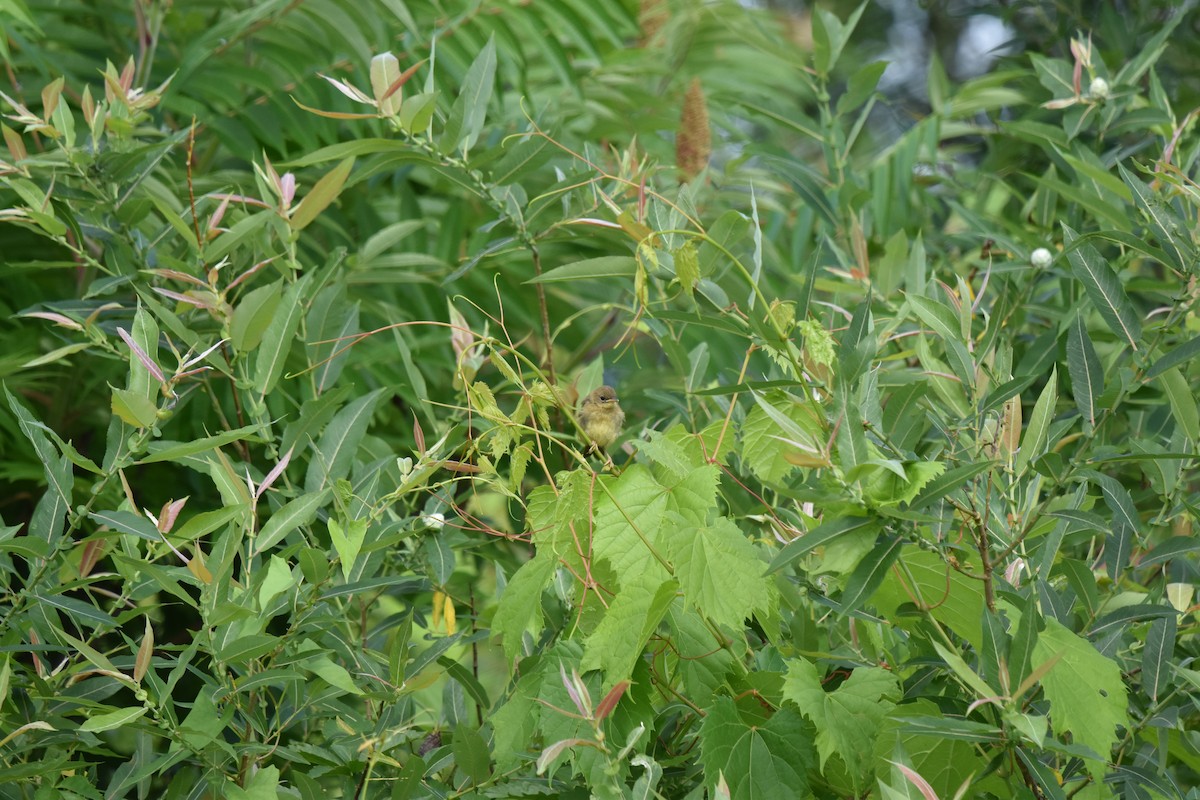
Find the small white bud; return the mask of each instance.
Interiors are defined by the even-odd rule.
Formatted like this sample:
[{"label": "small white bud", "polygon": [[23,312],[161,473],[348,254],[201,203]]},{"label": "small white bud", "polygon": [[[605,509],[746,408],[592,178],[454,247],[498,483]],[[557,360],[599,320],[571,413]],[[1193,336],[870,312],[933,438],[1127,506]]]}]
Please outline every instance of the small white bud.
[{"label": "small white bud", "polygon": [[1101,100],[1109,98],[1109,85],[1103,78],[1097,77],[1091,81],[1089,88],[1089,94],[1094,98]]},{"label": "small white bud", "polygon": [[442,529],[445,524],[445,516],[440,512],[433,512],[435,513],[422,515],[422,520],[428,528],[436,531]]},{"label": "small white bud", "polygon": [[1048,249],[1039,247],[1033,251],[1030,257],[1030,262],[1035,268],[1042,269],[1049,267],[1053,260],[1053,255]]}]

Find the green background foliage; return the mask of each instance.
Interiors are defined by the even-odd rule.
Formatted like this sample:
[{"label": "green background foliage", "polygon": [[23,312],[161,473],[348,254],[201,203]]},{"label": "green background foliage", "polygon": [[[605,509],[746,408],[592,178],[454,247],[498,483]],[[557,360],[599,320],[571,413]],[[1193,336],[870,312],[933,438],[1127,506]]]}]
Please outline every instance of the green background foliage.
[{"label": "green background foliage", "polygon": [[[0,797],[221,797],[998,798],[1200,797],[1196,613],[1198,374],[1196,12],[1165,2],[979,4],[1009,24],[1006,54],[975,78],[945,66],[964,17],[934,7],[920,85],[895,86],[879,53],[889,11],[876,3],[747,9],[732,1],[210,2],[81,5],[0,1],[4,151],[0,151],[0,379]],[[628,421],[609,463],[586,455],[577,435],[576,399],[604,382],[617,387]]]}]

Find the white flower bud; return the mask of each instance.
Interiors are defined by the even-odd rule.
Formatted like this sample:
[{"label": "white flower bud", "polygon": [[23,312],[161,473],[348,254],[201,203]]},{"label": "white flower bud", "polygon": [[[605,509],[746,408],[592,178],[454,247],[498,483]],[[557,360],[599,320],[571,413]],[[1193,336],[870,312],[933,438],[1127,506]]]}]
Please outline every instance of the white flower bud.
[{"label": "white flower bud", "polygon": [[1094,98],[1101,100],[1109,98],[1109,85],[1103,78],[1097,77],[1091,81],[1089,88],[1089,94]]},{"label": "white flower bud", "polygon": [[1035,268],[1042,269],[1049,267],[1053,260],[1053,255],[1047,248],[1039,247],[1033,251],[1030,257],[1030,262]]}]

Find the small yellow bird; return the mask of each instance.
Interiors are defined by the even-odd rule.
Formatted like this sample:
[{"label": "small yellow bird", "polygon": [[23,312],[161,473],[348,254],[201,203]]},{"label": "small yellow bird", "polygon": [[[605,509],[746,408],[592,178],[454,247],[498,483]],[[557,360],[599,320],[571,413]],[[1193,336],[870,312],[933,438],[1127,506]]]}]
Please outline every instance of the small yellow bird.
[{"label": "small yellow bird", "polygon": [[579,423],[590,441],[589,454],[598,450],[602,452],[617,439],[620,433],[625,419],[625,413],[621,410],[615,390],[610,386],[604,385],[594,390],[586,396],[581,405],[578,416]]}]

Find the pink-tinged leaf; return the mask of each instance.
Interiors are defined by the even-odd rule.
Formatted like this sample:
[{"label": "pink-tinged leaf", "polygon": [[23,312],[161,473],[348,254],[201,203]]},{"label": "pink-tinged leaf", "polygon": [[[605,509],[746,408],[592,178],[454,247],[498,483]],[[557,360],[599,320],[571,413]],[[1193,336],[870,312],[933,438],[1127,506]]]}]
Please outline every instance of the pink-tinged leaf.
[{"label": "pink-tinged leaf", "polygon": [[122,71],[120,77],[120,85],[124,92],[127,94],[132,87],[135,69],[134,58],[131,55]]},{"label": "pink-tinged leaf", "polygon": [[280,178],[277,172],[264,152],[264,169],[272,186],[275,190],[277,194],[280,192],[281,186]]},{"label": "pink-tinged leaf", "polygon": [[260,199],[238,194],[215,193],[207,196],[216,199],[237,202],[253,206],[264,208],[269,208],[273,207]]},{"label": "pink-tinged leaf", "polygon": [[188,283],[203,288],[207,289],[208,285],[198,278],[192,275],[177,270],[169,269],[153,269],[142,271],[161,277]]},{"label": "pink-tinged leaf", "polygon": [[1079,102],[1077,98],[1064,98],[1050,101],[1043,103],[1041,107],[1046,109],[1055,110],[1066,108],[1074,105]]},{"label": "pink-tinged leaf", "polygon": [[89,575],[103,553],[104,539],[93,539],[88,541],[84,544],[80,559],[79,572],[81,578],[85,578]]},{"label": "pink-tinged leaf", "polygon": [[596,218],[578,218],[569,222],[569,224],[583,224],[620,230],[623,227],[618,223]]},{"label": "pink-tinged leaf", "polygon": [[414,421],[413,430],[416,447],[416,451],[420,456],[424,457],[426,453],[426,444],[422,428],[414,412]]},{"label": "pink-tinged leaf", "polygon": [[49,123],[51,117],[58,105],[65,82],[64,78],[60,77],[44,87],[41,93],[41,97],[43,104],[43,119]]},{"label": "pink-tinged leaf", "polygon": [[888,761],[894,766],[920,791],[925,800],[939,800],[938,796],[932,787],[921,775],[911,768],[899,763],[892,761]]},{"label": "pink-tinged leaf", "polygon": [[309,107],[292,97],[294,103],[304,110],[325,118],[349,120],[354,119],[375,119],[379,116],[376,112],[367,114],[361,113],[331,112]]},{"label": "pink-tinged leaf", "polygon": [[394,82],[398,80],[399,72],[399,63],[395,55],[390,52],[384,52],[373,57],[370,64],[370,82],[375,104],[383,115],[392,116],[399,112],[401,97],[390,97],[389,92]]},{"label": "pink-tinged leaf", "polygon": [[551,763],[568,748],[579,745],[587,745],[591,743],[586,740],[575,738],[558,741],[545,749],[541,754],[537,760],[537,774],[541,775],[549,765]]},{"label": "pink-tinged leaf", "polygon": [[570,698],[579,712],[580,715],[586,718],[590,716],[590,701],[585,705],[583,696],[579,692],[580,685],[573,670],[571,677],[566,674],[564,665],[560,662],[560,676],[563,684]]},{"label": "pink-tinged leaf", "polygon": [[186,496],[178,500],[170,501],[164,504],[158,520],[157,529],[162,533],[169,533],[172,529],[179,515],[189,498]]},{"label": "pink-tinged leaf", "polygon": [[386,91],[380,103],[390,98],[399,91],[415,73],[417,69],[426,63],[427,59],[423,59],[410,67],[399,76]]},{"label": "pink-tinged leaf", "polygon": [[208,239],[214,238],[214,234],[219,231],[219,225],[228,207],[231,197],[225,196],[218,207],[211,216],[207,227]]},{"label": "pink-tinged leaf", "polygon": [[200,362],[206,358],[210,354],[228,340],[223,339],[210,347],[202,353],[185,361],[182,366],[185,370]]},{"label": "pink-tinged leaf", "polygon": [[0,125],[6,145],[14,160],[18,162],[24,160],[27,156],[27,152],[20,134],[12,129],[5,125]]},{"label": "pink-tinged leaf", "polygon": [[269,472],[253,495],[256,500],[271,486],[287,466],[290,461],[294,448],[290,448],[287,452],[273,469]]},{"label": "pink-tinged leaf", "polygon": [[295,174],[289,172],[284,174],[281,179],[281,184],[280,188],[283,207],[285,210],[289,208],[295,196],[296,186]]},{"label": "pink-tinged leaf", "polygon": [[144,635],[136,655],[133,679],[136,683],[140,684],[150,665],[153,653],[154,643],[154,636],[148,615],[145,619],[145,628]]},{"label": "pink-tinged leaf", "polygon": [[624,693],[628,688],[630,684],[628,680],[623,680],[614,686],[609,692],[601,701],[596,710],[596,721],[602,721],[614,710]]},{"label": "pink-tinged leaf", "polygon": [[64,315],[52,312],[27,312],[19,316],[28,317],[39,318],[54,322],[59,326],[75,330],[83,330],[83,327],[78,323]]},{"label": "pink-tinged leaf", "polygon": [[214,310],[212,306],[194,297],[158,287],[153,287],[155,292],[174,300],[199,308],[209,310]]},{"label": "pink-tinged leaf", "polygon": [[304,229],[323,211],[337,199],[353,167],[355,159],[351,157],[344,160],[323,176],[300,202],[289,221],[292,230],[297,231]]},{"label": "pink-tinged leaf", "polygon": [[969,716],[972,711],[979,707],[988,703],[991,703],[1003,708],[1003,697],[984,697],[974,701],[967,707],[966,715]]},{"label": "pink-tinged leaf", "polygon": [[263,268],[271,263],[277,257],[272,257],[258,263],[240,275],[227,287],[227,291],[232,289],[248,279],[258,272]]},{"label": "pink-tinged leaf", "polygon": [[339,92],[351,99],[361,103],[374,106],[375,102],[358,88],[340,80],[320,73],[317,74],[334,86]]},{"label": "pink-tinged leaf", "polygon": [[161,370],[133,339],[122,327],[118,327],[117,332],[138,359],[153,377],[161,383],[165,383],[165,378]]},{"label": "pink-tinged leaf", "polygon": [[96,109],[96,105],[90,90],[90,86],[85,86],[82,96],[81,103],[81,109],[85,120],[90,127],[94,124]]}]

